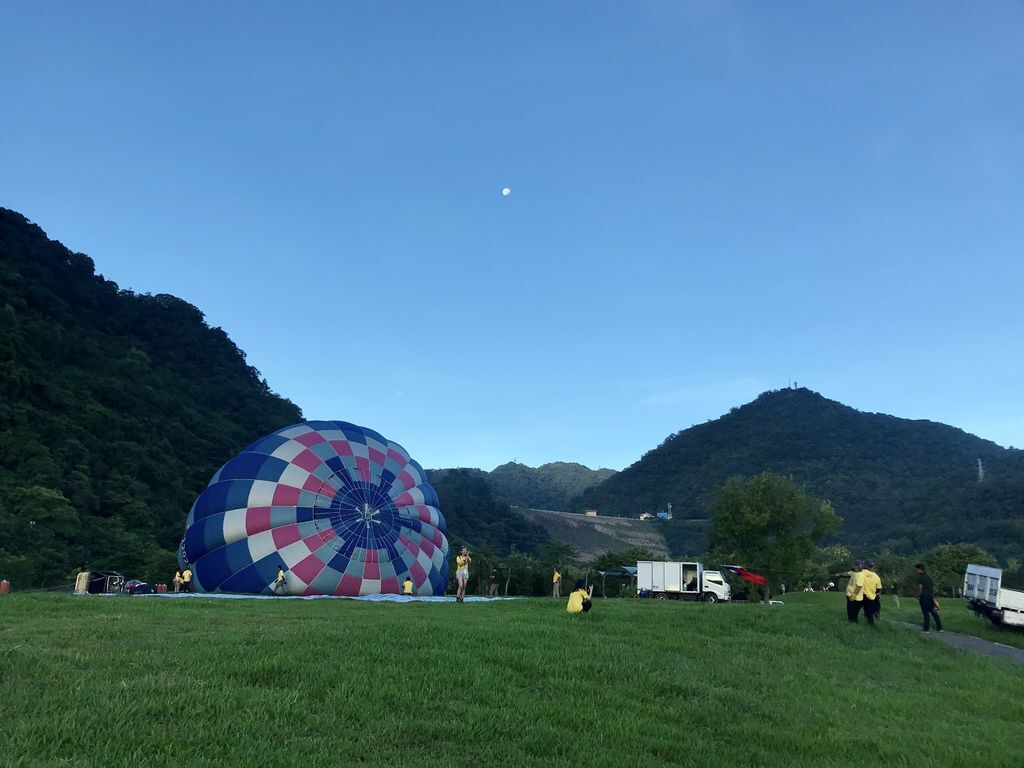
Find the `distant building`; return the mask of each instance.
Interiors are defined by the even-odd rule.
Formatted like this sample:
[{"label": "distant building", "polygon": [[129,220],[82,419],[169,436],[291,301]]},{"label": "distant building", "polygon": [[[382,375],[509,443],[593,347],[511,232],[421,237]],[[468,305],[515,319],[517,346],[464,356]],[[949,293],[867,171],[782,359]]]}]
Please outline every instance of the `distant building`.
[{"label": "distant building", "polygon": [[649,513],[642,513],[640,516],[640,520],[651,520],[655,518],[655,516]]},{"label": "distant building", "polygon": [[586,509],[584,515],[590,517],[597,517],[599,512],[595,509]]}]

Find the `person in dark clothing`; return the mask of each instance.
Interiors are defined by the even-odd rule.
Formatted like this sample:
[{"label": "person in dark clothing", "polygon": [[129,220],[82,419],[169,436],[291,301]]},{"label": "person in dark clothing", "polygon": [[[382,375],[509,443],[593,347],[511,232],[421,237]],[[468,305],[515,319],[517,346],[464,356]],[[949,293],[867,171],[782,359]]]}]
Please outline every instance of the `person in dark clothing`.
[{"label": "person in dark clothing", "polygon": [[923,632],[930,632],[930,621],[933,617],[937,631],[943,632],[942,623],[938,613],[934,596],[934,581],[926,572],[924,564],[919,563],[914,566],[917,573],[918,595],[920,607],[923,615]]}]

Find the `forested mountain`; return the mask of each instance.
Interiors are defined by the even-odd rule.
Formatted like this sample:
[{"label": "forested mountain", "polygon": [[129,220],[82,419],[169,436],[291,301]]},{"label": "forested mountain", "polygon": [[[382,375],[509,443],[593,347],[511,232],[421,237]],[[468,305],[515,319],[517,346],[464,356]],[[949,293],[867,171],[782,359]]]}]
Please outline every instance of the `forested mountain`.
[{"label": "forested mountain", "polygon": [[593,470],[579,463],[559,462],[546,463],[536,468],[514,462],[510,462],[497,467],[489,473],[485,473],[487,482],[496,498],[513,505],[539,509],[563,511],[571,499],[615,474],[615,470],[603,469]]},{"label": "forested mountain", "polygon": [[[92,259],[54,242],[20,214],[0,208],[0,574],[20,587],[67,582],[74,567],[113,568],[135,577],[167,578],[188,510],[215,470],[253,440],[303,418],[298,408],[272,391],[222,329],[208,327],[200,310],[171,295],[137,295],[96,274]],[[632,516],[673,504],[674,520],[659,525],[675,554],[703,552],[708,507],[715,490],[734,474],[752,475],[767,470],[790,476],[813,494],[830,500],[846,522],[838,538],[864,551],[916,552],[945,541],[972,541],[1003,557],[1024,555],[1024,451],[1009,450],[945,425],[860,412],[804,389],[770,392],[718,419],[675,434],[620,474],[557,461],[535,469],[511,462],[488,473],[477,470],[431,470],[452,543],[533,554],[552,544],[548,532],[508,505],[576,511],[595,506],[604,515]],[[977,480],[977,459],[984,461],[985,482]]]},{"label": "forested mountain", "polygon": [[[594,470],[578,463],[562,462],[547,463],[536,468],[515,462],[508,462],[488,472],[477,468],[461,468],[457,471],[480,477],[487,485],[496,500],[512,506],[536,509],[562,511],[584,491],[597,485],[615,474],[615,470],[605,468]],[[453,470],[447,469],[432,470],[439,477]]]},{"label": "forested mountain", "polygon": [[495,498],[486,480],[486,473],[470,469],[448,469],[444,470],[428,470],[428,479],[437,492],[448,527],[448,537],[453,549],[463,545],[474,547],[487,546],[503,556],[514,549],[535,555],[550,538],[543,527],[531,522],[504,502]]},{"label": "forested mountain", "polygon": [[222,329],[208,327],[200,310],[173,296],[132,294],[96,273],[92,259],[49,240],[41,229],[16,212],[0,208],[0,574],[21,586],[66,582],[73,567],[115,568],[131,575],[167,578],[189,507],[217,468],[254,439],[302,418],[299,408],[275,394]]},{"label": "forested mountain", "polygon": [[[838,538],[867,552],[890,548],[908,554],[943,542],[972,541],[1003,557],[1024,555],[1024,451],[1007,449],[947,425],[859,411],[802,388],[769,392],[717,419],[672,435],[634,464],[576,498],[569,509],[576,511],[593,506],[603,514],[632,516],[673,503],[674,520],[661,524],[673,552],[703,552],[708,507],[715,491],[732,475],[753,475],[767,470],[791,477],[816,496],[830,500],[845,522]],[[978,483],[978,458],[984,462],[985,480]]]}]

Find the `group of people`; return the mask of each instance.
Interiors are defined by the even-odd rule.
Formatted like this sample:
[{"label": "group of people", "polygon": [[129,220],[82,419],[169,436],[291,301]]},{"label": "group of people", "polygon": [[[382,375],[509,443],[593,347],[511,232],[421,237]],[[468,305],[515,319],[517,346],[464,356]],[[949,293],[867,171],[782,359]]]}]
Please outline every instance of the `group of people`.
[{"label": "group of people", "polygon": [[192,592],[192,570],[187,566],[183,569],[177,569],[172,581],[174,592]]},{"label": "group of people", "polygon": [[[567,612],[572,614],[588,612],[592,606],[593,584],[588,588],[583,580],[578,580],[574,586],[573,592],[568,597]],[[472,557],[466,547],[461,547],[459,553],[456,557],[456,602],[463,603],[465,599],[465,593],[469,578],[469,569],[472,562]],[[552,572],[552,597],[561,598],[561,585],[562,577],[558,569],[554,568]],[[497,568],[492,567],[490,571],[488,594],[494,596],[498,594],[497,575]],[[403,590],[404,594],[412,594],[412,582],[407,578]]]},{"label": "group of people", "polygon": [[[870,561],[859,561],[854,563],[846,593],[848,621],[858,623],[860,614],[862,610],[868,623],[872,625],[880,618],[881,607],[882,581],[874,569],[874,563]],[[934,595],[934,583],[932,577],[927,574],[925,564],[919,563],[915,565],[918,599],[923,618],[923,631],[929,632],[932,620],[938,632],[943,632],[942,623],[938,612],[939,607]]]},{"label": "group of people", "polygon": [[[279,565],[277,573],[272,587],[274,595],[284,595],[288,594],[288,587],[286,577],[286,573],[283,565]],[[414,583],[409,575],[407,575],[402,585],[402,594],[410,596],[414,594]]]},{"label": "group of people", "polygon": [[857,623],[862,609],[868,624],[873,625],[880,615],[881,606],[882,580],[874,570],[874,563],[870,561],[858,561],[853,564],[849,583],[846,590],[847,602],[847,615],[850,622]]}]

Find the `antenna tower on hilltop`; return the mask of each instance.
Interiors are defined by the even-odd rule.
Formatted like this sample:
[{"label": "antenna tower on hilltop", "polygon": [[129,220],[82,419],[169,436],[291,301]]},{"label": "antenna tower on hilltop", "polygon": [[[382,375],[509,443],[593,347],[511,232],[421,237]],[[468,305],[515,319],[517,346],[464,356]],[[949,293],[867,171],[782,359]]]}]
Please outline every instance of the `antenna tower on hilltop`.
[{"label": "antenna tower on hilltop", "polygon": [[984,468],[982,459],[978,457],[977,462],[977,482],[984,482],[985,476]]}]

